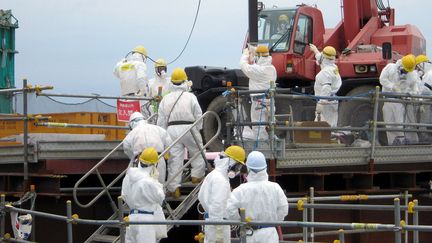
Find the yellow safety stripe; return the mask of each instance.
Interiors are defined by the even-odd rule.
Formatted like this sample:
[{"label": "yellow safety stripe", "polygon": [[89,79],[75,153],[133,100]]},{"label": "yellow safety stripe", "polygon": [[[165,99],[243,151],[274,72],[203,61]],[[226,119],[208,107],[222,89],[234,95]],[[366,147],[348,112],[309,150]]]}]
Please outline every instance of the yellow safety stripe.
[{"label": "yellow safety stripe", "polygon": [[129,63],[125,63],[123,64],[122,64],[120,68],[122,72],[123,71],[129,71],[134,69],[134,64]]}]

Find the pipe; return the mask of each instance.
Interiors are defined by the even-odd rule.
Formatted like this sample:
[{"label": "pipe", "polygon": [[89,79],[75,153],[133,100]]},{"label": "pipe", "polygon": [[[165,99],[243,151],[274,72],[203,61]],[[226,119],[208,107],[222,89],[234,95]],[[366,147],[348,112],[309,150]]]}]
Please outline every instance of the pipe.
[{"label": "pipe", "polygon": [[0,197],[0,229],[0,237],[3,237],[5,234],[5,217],[6,217],[5,213],[3,213],[4,208],[5,204],[5,194],[1,194]]},{"label": "pipe", "polygon": [[[333,201],[337,200],[346,201],[367,200],[378,199],[382,199],[399,198],[405,196],[401,194],[381,195],[373,195],[359,194],[357,195],[348,195],[332,196],[314,197],[314,202],[321,201]],[[287,202],[297,202],[298,200],[302,200],[306,201],[308,197],[300,197],[296,198],[288,198]],[[407,195],[408,198],[412,197],[412,193]]]},{"label": "pipe", "polygon": [[370,162],[373,163],[374,161],[375,150],[376,144],[377,123],[378,119],[378,115],[379,101],[378,103],[379,95],[379,86],[376,86],[374,100],[374,108],[372,130],[372,141],[370,158]]},{"label": "pipe", "polygon": [[[413,200],[414,204],[413,221],[413,226],[418,226],[419,222],[419,211],[415,209],[418,207],[418,200]],[[413,229],[413,243],[418,243],[419,241],[419,233],[417,229]]]},{"label": "pipe", "polygon": [[399,198],[395,198],[394,201],[394,219],[395,227],[400,229],[394,231],[395,237],[395,243],[401,243],[401,237],[400,222],[401,218],[400,213],[400,200]]},{"label": "pipe", "polygon": [[[407,208],[409,204],[409,198],[408,194],[409,195],[407,190],[405,190],[404,192],[404,196],[403,198],[404,200],[404,204]],[[405,210],[404,213],[405,224],[408,225],[409,223],[409,219],[408,210]],[[404,237],[405,243],[408,243],[408,233],[407,231],[404,235]]]},{"label": "pipe", "polygon": [[102,99],[117,99],[136,100],[154,100],[154,98],[147,97],[127,96],[111,96],[91,95],[87,95],[69,94],[65,94],[45,93],[40,93],[36,95],[38,96],[53,97],[63,97],[82,98]]},{"label": "pipe", "polygon": [[0,117],[0,121],[21,121],[26,119],[29,120],[48,120],[51,118],[49,117],[39,117],[31,116],[25,117],[19,116],[21,117]]},{"label": "pipe", "polygon": [[[310,187],[309,190],[309,200],[310,204],[314,205],[314,187]],[[314,222],[314,209],[313,207],[309,209],[310,211],[310,222]],[[312,242],[314,242],[314,227],[311,227],[310,232],[310,237]]]},{"label": "pipe", "polygon": [[67,123],[47,122],[40,122],[33,124],[36,126],[42,126],[58,128],[66,128],[70,127],[79,128],[92,128],[111,129],[122,129],[126,130],[131,129],[127,126],[121,126],[107,125],[103,125],[83,124],[79,124]]},{"label": "pipe", "polygon": [[117,197],[117,199],[118,215],[118,219],[121,223],[119,230],[120,230],[120,243],[125,243],[125,239],[126,227],[123,217],[124,219],[124,212],[123,201],[121,196]]},{"label": "pipe", "polygon": [[67,219],[68,217],[67,226],[67,242],[69,243],[73,243],[73,239],[72,224],[72,207],[70,199],[69,201],[68,199],[66,203],[67,209]]},{"label": "pipe", "polygon": [[28,190],[29,185],[28,166],[28,122],[27,115],[28,117],[27,96],[27,91],[26,86],[27,88],[27,79],[23,79],[23,115],[25,118],[23,121],[23,141],[24,155],[23,174],[24,172],[23,190],[24,192]]}]

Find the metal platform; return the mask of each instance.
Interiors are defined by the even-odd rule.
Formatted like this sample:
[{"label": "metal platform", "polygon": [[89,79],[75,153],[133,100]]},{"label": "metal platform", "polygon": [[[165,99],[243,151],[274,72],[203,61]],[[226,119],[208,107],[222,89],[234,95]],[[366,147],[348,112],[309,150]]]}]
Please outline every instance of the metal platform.
[{"label": "metal platform", "polygon": [[[119,141],[63,141],[49,142],[39,141],[34,144],[28,146],[29,156],[28,162],[35,163],[42,160],[53,159],[81,159],[85,160],[92,159],[101,159],[116,146],[119,144]],[[9,146],[0,147],[0,164],[10,164],[23,163],[24,151],[24,145],[13,145]],[[128,159],[120,147],[110,158],[113,159]]]},{"label": "metal platform", "polygon": [[[264,153],[267,159],[277,158],[277,168],[281,169],[290,168],[320,167],[337,166],[348,166],[367,165],[371,157],[371,148],[347,147],[336,146],[332,147],[305,148],[285,149],[285,144],[284,140],[277,139],[275,143],[275,153],[273,154],[268,141],[261,141],[256,144],[255,141],[245,140],[242,144],[247,152],[254,150],[258,150]],[[81,160],[98,159],[102,158],[117,145],[120,141],[74,141],[46,142],[40,141],[35,144],[28,147],[28,160],[31,164],[43,160],[51,160],[55,159],[70,160]],[[432,145],[406,145],[404,146],[376,146],[373,157],[375,164],[399,164],[432,162]],[[23,163],[24,147],[21,145],[13,145],[11,146],[0,147],[0,164],[10,164]],[[128,159],[121,148],[112,155],[111,159],[127,160]]]},{"label": "metal platform", "polygon": [[[345,147],[337,147],[335,148],[318,148],[296,149],[287,149],[285,152],[287,156],[283,159],[278,159],[277,164],[277,168],[281,169],[292,168],[318,167],[339,166],[347,166],[368,165],[371,157],[371,148]],[[407,145],[405,146],[380,146],[375,148],[374,157],[374,164],[378,165],[385,164],[404,164],[417,163],[432,162],[432,145]]]}]

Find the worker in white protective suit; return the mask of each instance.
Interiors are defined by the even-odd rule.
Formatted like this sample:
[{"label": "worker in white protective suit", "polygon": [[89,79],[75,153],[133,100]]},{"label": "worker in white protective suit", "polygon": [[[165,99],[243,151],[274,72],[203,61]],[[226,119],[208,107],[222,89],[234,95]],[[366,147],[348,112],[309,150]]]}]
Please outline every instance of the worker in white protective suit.
[{"label": "worker in white protective suit", "polygon": [[[337,65],[335,63],[336,55],[336,51],[334,47],[328,46],[325,47],[321,53],[314,44],[310,44],[310,48],[315,54],[316,63],[320,66],[321,70],[315,77],[314,92],[315,96],[335,96],[342,84],[342,82]],[[332,127],[337,127],[338,119],[338,100],[319,99],[316,106],[315,115],[315,121],[325,121]]]},{"label": "worker in white protective suit", "polygon": [[[418,76],[416,72],[413,72],[415,68],[415,57],[411,54],[405,56],[396,62],[387,64],[382,71],[379,79],[382,86],[382,92],[393,93],[401,93],[414,95],[419,93]],[[387,123],[415,123],[416,121],[413,106],[406,105],[402,103],[389,102],[385,102],[383,106],[383,120]],[[388,145],[393,145],[406,144],[418,141],[417,134],[413,132],[393,131],[386,131],[387,137]],[[392,125],[386,125],[387,128],[402,128],[402,126]]]},{"label": "worker in white protective suit", "polygon": [[[159,154],[163,152],[172,142],[171,138],[166,130],[158,126],[151,124],[147,123],[142,114],[137,111],[130,116],[129,123],[130,128],[132,129],[123,140],[123,149],[125,153],[129,158],[132,163],[137,156],[141,153],[144,148],[151,147],[155,148]],[[165,156],[160,158],[157,167],[159,176],[158,179],[160,183],[165,183],[166,179],[166,161],[168,161],[168,153],[166,153]]]},{"label": "worker in white protective suit", "polygon": [[[419,91],[421,95],[432,95],[432,68],[431,63],[428,57],[424,55],[417,55],[416,58],[416,67],[415,71],[416,71],[420,80],[419,87]],[[422,104],[419,108],[419,123],[427,124],[431,124],[432,118],[431,105],[427,104]],[[419,141],[423,143],[432,143],[432,133],[421,132],[417,135],[419,135]],[[425,127],[419,127],[419,129],[428,129]],[[430,101],[429,99],[425,101]]]},{"label": "worker in white protective suit", "polygon": [[[207,175],[202,184],[198,195],[199,201],[205,211],[204,216],[205,220],[216,220],[220,221],[227,218],[226,210],[227,202],[231,192],[229,178],[233,178],[240,173],[241,166],[244,165],[245,157],[245,152],[243,148],[239,146],[234,145],[229,147],[223,152],[220,153],[218,158],[216,158],[214,162],[216,168]],[[230,225],[205,225],[204,230],[205,236],[204,243],[230,243]]]},{"label": "worker in white protective suit", "polygon": [[[167,94],[171,91],[171,79],[169,75],[167,73],[167,64],[165,60],[161,58],[160,58],[156,60],[155,65],[155,74],[154,78],[150,79],[149,82],[149,96],[155,98],[155,97],[160,98],[164,97]],[[153,101],[151,107],[152,109],[152,113],[157,113],[158,103],[159,102]]]},{"label": "worker in white protective suit", "polygon": [[[188,130],[193,123],[202,116],[202,110],[195,95],[189,92],[188,78],[184,70],[180,68],[173,69],[171,77],[171,92],[164,97],[159,105],[157,125],[167,130],[173,140],[179,138],[181,134]],[[180,170],[183,165],[185,148],[187,149],[191,157],[200,151],[197,144],[203,146],[200,131],[202,128],[202,122],[200,122],[177,143],[171,148],[170,153],[171,159],[168,165],[168,180],[171,182],[167,184],[168,195],[176,198],[180,197],[180,187],[182,173],[180,172],[178,176],[175,176]],[[191,162],[192,169],[191,170],[192,183],[197,184],[201,181],[205,174],[205,161],[200,155]],[[194,136],[198,140],[194,141]]]},{"label": "worker in white protective suit", "polygon": [[[165,198],[162,184],[155,180],[153,174],[157,173],[155,166],[158,162],[158,155],[156,149],[151,147],[143,150],[139,158],[138,167],[131,167],[127,169],[126,175],[123,180],[121,194],[123,199],[130,208],[129,221],[158,221],[162,218],[157,214],[162,212],[161,205]],[[160,239],[166,237],[166,226],[165,228],[165,232],[161,232],[161,228],[155,225],[135,225],[133,224],[126,227],[126,235],[125,239],[127,243],[139,243],[143,242],[150,243],[155,243]]]},{"label": "worker in white protective suit", "polygon": [[[121,94],[123,96],[129,96],[148,97],[148,81],[147,68],[146,63],[148,54],[146,48],[141,45],[136,46],[136,47],[117,63],[114,69],[114,75],[120,80]],[[150,115],[149,108],[149,104],[148,100],[141,100],[140,103],[141,109],[144,114],[146,118]]]},{"label": "worker in white protective suit", "polygon": [[[271,81],[276,82],[276,70],[272,63],[272,58],[269,54],[269,50],[267,46],[263,45],[258,45],[253,53],[251,54],[248,49],[244,49],[240,61],[240,67],[243,72],[249,79],[249,90],[269,90]],[[270,100],[266,97],[265,93],[255,93],[250,95],[251,99],[251,109],[250,114],[251,122],[268,122],[270,113]],[[245,133],[249,130],[245,129],[243,132],[243,137],[249,139],[268,140],[268,134],[264,126],[252,126],[252,135]],[[254,58],[253,64],[249,64],[250,53]]]},{"label": "worker in white protective suit", "polygon": [[[248,170],[247,183],[242,184],[233,190],[227,202],[227,207],[228,219],[240,220],[239,208],[244,208],[247,220],[252,222],[257,221],[283,221],[288,214],[288,201],[281,187],[276,183],[268,181],[268,175],[266,170],[267,166],[264,155],[258,151],[252,151],[247,158],[246,165]],[[262,225],[263,226],[253,226],[253,234],[246,237],[248,243],[278,243],[279,239],[277,231],[275,227]]]}]

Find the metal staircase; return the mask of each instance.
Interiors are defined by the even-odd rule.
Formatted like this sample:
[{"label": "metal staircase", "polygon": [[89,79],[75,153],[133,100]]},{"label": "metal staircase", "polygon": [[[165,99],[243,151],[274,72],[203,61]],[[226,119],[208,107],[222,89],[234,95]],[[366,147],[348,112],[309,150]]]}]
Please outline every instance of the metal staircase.
[{"label": "metal staircase", "polygon": [[[198,200],[198,193],[202,182],[198,183],[200,184],[194,185],[191,183],[183,183],[181,187],[189,187],[194,186],[193,190],[186,196],[182,196],[178,199],[167,198],[163,206],[164,213],[167,220],[177,219],[181,219]],[[119,230],[120,230],[118,226],[108,225],[101,225],[84,243],[100,242],[115,243],[120,242]],[[180,201],[180,204],[172,211],[170,203]],[[107,219],[109,220],[114,220],[118,219],[118,213],[116,212]],[[129,213],[129,209],[125,203],[123,206],[124,210],[124,214],[127,216]],[[167,225],[167,231],[169,232],[175,225]]]},{"label": "metal staircase", "polygon": [[[125,175],[127,168],[111,182],[107,185],[103,180],[98,170],[98,169],[108,158],[112,154],[123,144],[120,143],[80,179],[75,184],[73,192],[73,196],[76,204],[82,207],[86,208],[91,206],[104,194],[108,196],[114,212],[109,218],[108,220],[119,220],[119,209],[114,202],[109,192],[110,188]],[[198,200],[198,194],[202,181],[195,185],[190,182],[182,183],[182,188],[193,188],[188,195],[183,195],[177,199],[167,197],[164,204],[162,205],[166,220],[181,219]],[[184,170],[190,165],[191,161],[202,155],[205,161],[205,150],[219,135],[221,128],[221,122],[219,116],[214,112],[208,111],[192,124],[190,128],[186,131],[169,146],[158,156],[162,157],[175,144],[184,136],[188,133],[201,121],[206,117],[211,115],[214,116],[218,124],[218,128],[214,136],[204,146],[200,147],[199,152],[193,155],[174,176],[182,176]],[[83,204],[78,200],[77,193],[80,190],[79,185],[92,174],[96,174],[103,188],[104,189],[87,204]],[[88,243],[97,242],[105,242],[110,243],[121,242],[120,231],[120,227],[109,225],[102,225],[84,242]],[[123,205],[123,214],[128,216],[129,210],[124,202]],[[175,209],[170,208],[172,204],[180,202]],[[167,231],[169,232],[174,226],[172,225],[167,225]],[[193,132],[192,134],[198,146],[200,146]],[[168,181],[163,185],[165,186],[171,181]]]}]

